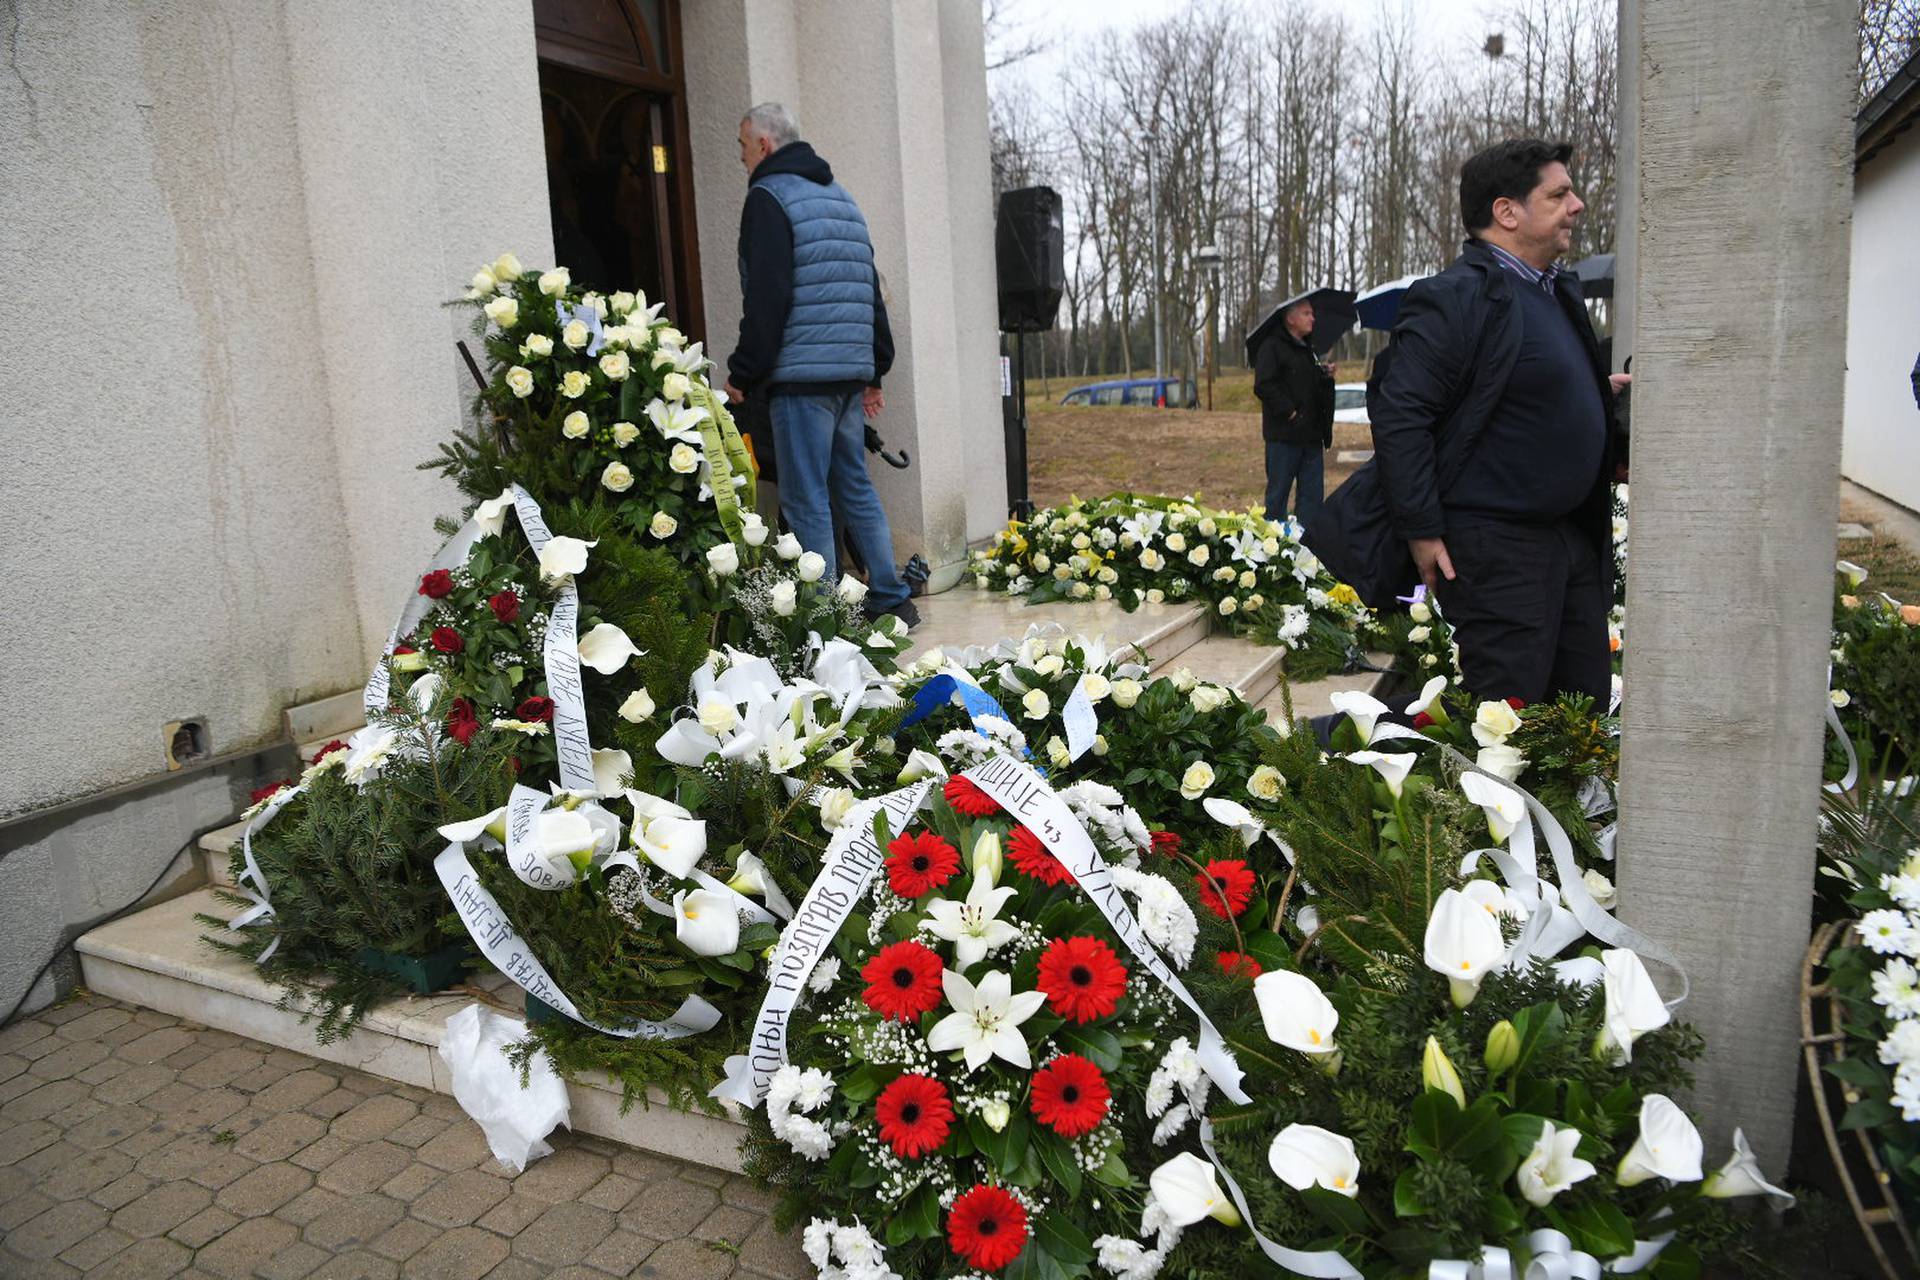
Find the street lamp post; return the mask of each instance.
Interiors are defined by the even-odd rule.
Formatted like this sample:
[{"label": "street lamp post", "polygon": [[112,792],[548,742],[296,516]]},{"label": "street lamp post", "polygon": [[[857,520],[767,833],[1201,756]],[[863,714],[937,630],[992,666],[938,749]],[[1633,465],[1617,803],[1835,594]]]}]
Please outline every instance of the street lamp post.
[{"label": "street lamp post", "polygon": [[1217,296],[1223,255],[1218,246],[1210,244],[1195,251],[1194,263],[1206,271],[1208,288],[1207,325],[1205,339],[1205,358],[1207,389],[1207,411],[1212,412],[1214,408],[1214,384],[1216,373]]},{"label": "street lamp post", "polygon": [[[1154,349],[1154,373],[1157,384],[1164,377],[1164,350],[1163,346],[1160,227],[1157,210],[1157,186],[1154,176],[1154,159],[1157,148],[1157,134],[1150,132],[1145,137],[1147,148],[1146,158],[1150,224],[1150,241],[1153,260],[1152,283],[1152,314]],[[1155,399],[1159,399],[1160,389],[1156,384]]]}]

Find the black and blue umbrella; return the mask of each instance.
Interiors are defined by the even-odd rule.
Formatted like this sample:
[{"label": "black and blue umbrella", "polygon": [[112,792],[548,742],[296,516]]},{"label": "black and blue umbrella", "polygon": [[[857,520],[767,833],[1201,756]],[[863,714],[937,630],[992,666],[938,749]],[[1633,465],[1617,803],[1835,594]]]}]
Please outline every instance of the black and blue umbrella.
[{"label": "black and blue umbrella", "polygon": [[1424,276],[1409,275],[1375,286],[1357,296],[1355,306],[1359,323],[1364,329],[1391,330],[1407,290]]}]

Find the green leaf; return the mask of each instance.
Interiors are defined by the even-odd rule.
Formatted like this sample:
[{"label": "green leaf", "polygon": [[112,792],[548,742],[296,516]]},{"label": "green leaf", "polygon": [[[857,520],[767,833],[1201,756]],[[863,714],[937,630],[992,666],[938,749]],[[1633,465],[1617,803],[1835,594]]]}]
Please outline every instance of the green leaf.
[{"label": "green leaf", "polygon": [[1430,1207],[1420,1200],[1414,1189],[1414,1181],[1418,1166],[1411,1166],[1403,1171],[1395,1181],[1394,1190],[1394,1211],[1398,1217],[1415,1217],[1422,1216],[1430,1212]]},{"label": "green leaf", "polygon": [[1523,1157],[1530,1152],[1538,1140],[1547,1121],[1546,1117],[1534,1114],[1519,1113],[1504,1116],[1501,1120],[1501,1128],[1512,1150]]},{"label": "green leaf", "polygon": [[877,1096],[887,1081],[885,1077],[895,1074],[892,1070],[871,1065],[863,1065],[850,1073],[838,1082],[838,1088],[842,1096],[853,1102],[865,1102]]},{"label": "green leaf", "polygon": [[1898,1119],[1899,1114],[1886,1100],[1875,1097],[1863,1097],[1849,1107],[1840,1125],[1841,1130],[1854,1130],[1875,1128]]},{"label": "green leaf", "polygon": [[1837,1079],[1861,1088],[1885,1090],[1888,1085],[1887,1075],[1882,1069],[1864,1057],[1849,1057],[1826,1065],[1825,1070]]},{"label": "green leaf", "polygon": [[1033,1221],[1033,1238],[1047,1253],[1060,1262],[1069,1266],[1082,1266],[1092,1261],[1093,1255],[1092,1247],[1086,1236],[1064,1212],[1048,1212],[1040,1215]]},{"label": "green leaf", "polygon": [[1632,1223],[1618,1207],[1607,1201],[1595,1200],[1564,1212],[1562,1216],[1578,1246],[1600,1257],[1609,1257],[1630,1251],[1633,1247],[1635,1239]]},{"label": "green leaf", "polygon": [[1366,1233],[1370,1227],[1370,1221],[1365,1210],[1356,1199],[1313,1185],[1299,1194],[1313,1215],[1341,1235],[1358,1235]]},{"label": "green leaf", "polygon": [[909,1197],[888,1223],[887,1242],[891,1245],[900,1245],[911,1239],[930,1239],[939,1236],[940,1220],[940,1208],[937,1195],[930,1183],[922,1183]]},{"label": "green leaf", "polygon": [[1104,1072],[1110,1073],[1118,1070],[1122,1060],[1123,1047],[1118,1037],[1111,1032],[1100,1028],[1075,1026],[1061,1029],[1054,1037],[1057,1041],[1089,1059]]},{"label": "green leaf", "polygon": [[1082,1173],[1067,1142],[1051,1131],[1036,1127],[1032,1136],[1032,1144],[1038,1151],[1041,1163],[1064,1192],[1069,1201],[1077,1199],[1082,1181]]}]

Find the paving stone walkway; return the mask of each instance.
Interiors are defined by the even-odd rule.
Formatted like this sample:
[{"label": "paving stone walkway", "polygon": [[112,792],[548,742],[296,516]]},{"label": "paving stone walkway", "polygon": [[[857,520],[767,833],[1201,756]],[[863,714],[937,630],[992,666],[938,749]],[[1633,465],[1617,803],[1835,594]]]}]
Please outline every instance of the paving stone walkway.
[{"label": "paving stone walkway", "polygon": [[481,1133],[452,1099],[100,997],[84,996],[0,1029],[0,1277],[32,1280],[85,1275],[125,1280],[171,1277],[364,1280],[403,1276],[450,1280],[579,1280],[610,1275],[682,1280],[802,1280],[812,1274],[794,1239],[773,1231],[769,1197],[742,1178],[559,1131],[554,1152],[516,1176],[492,1158]]}]

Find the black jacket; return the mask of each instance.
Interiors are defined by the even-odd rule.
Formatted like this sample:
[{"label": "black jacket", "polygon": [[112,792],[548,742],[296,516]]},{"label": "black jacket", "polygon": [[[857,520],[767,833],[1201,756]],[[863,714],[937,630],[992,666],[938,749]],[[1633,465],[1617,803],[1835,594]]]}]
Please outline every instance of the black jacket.
[{"label": "black jacket", "polygon": [[[786,144],[764,159],[753,173],[740,224],[738,252],[746,267],[748,294],[743,298],[739,340],[727,363],[731,381],[744,391],[772,392],[761,384],[778,362],[793,290],[793,229],[784,210],[772,194],[757,187],[758,180],[779,173],[790,173],[824,184],[833,181],[831,167],[804,140]],[[874,299],[874,376],[870,385],[878,387],[894,360],[894,344],[876,272]],[[859,383],[807,385],[810,392],[858,390]]]},{"label": "black jacket", "polygon": [[[1444,489],[1459,473],[1500,400],[1519,354],[1522,338],[1515,288],[1527,287],[1478,240],[1469,240],[1454,263],[1437,275],[1418,282],[1407,292],[1391,337],[1392,355],[1368,397],[1376,465],[1395,529],[1405,539],[1442,536],[1448,531]],[[1571,518],[1606,547],[1610,533],[1610,482],[1619,445],[1613,396],[1576,276],[1563,270],[1556,278],[1557,295],[1587,350],[1607,418],[1607,444],[1592,492]],[[1601,562],[1610,569],[1611,557],[1603,554]]]},{"label": "black jacket", "polygon": [[1332,444],[1333,380],[1307,345],[1283,330],[1263,342],[1254,353],[1255,393],[1262,406],[1262,440],[1324,449]]}]

